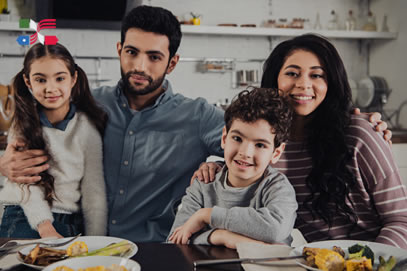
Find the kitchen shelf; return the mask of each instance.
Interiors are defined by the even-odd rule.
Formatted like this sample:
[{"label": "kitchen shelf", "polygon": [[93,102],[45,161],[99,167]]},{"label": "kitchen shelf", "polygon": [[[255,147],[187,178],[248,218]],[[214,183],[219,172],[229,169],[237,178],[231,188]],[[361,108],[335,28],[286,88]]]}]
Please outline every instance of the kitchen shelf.
[{"label": "kitchen shelf", "polygon": [[324,36],[328,38],[349,39],[396,39],[398,34],[393,32],[384,32],[362,31],[351,31],[337,30],[333,31],[327,30],[314,30],[298,29],[276,28],[252,27],[238,27],[220,26],[206,26],[202,25],[198,26],[190,25],[181,25],[181,29],[184,34],[211,35],[224,35],[247,36],[255,36],[278,37],[292,37],[308,33],[316,33]]},{"label": "kitchen shelf", "polygon": [[23,28],[23,29],[19,27],[19,22],[11,21],[13,22],[6,22],[2,21],[4,22],[0,22],[0,31],[13,31],[30,32],[35,32],[35,30],[28,28]]},{"label": "kitchen shelf", "polygon": [[[190,25],[181,25],[181,29],[184,34],[211,35],[223,35],[246,36],[284,37],[292,37],[308,33],[316,33],[329,38],[348,39],[396,39],[399,33],[391,32],[356,31],[350,31],[338,30],[334,31],[324,30],[316,30],[277,28],[251,27],[247,27],[207,26],[202,25],[198,26]],[[27,28],[23,29],[19,28],[19,22],[0,22],[0,31],[10,31],[33,32],[35,31]]]}]

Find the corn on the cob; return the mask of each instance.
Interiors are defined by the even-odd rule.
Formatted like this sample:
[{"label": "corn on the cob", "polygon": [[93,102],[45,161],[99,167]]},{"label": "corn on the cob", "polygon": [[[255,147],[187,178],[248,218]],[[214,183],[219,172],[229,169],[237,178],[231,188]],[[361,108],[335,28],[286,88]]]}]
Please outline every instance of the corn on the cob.
[{"label": "corn on the cob", "polygon": [[369,259],[364,256],[362,258],[354,259],[350,259],[345,262],[346,270],[347,271],[372,271],[372,264],[371,259]]},{"label": "corn on the cob", "polygon": [[315,256],[315,265],[320,269],[324,271],[343,271],[344,267],[344,259],[340,254],[329,249],[320,249]]}]

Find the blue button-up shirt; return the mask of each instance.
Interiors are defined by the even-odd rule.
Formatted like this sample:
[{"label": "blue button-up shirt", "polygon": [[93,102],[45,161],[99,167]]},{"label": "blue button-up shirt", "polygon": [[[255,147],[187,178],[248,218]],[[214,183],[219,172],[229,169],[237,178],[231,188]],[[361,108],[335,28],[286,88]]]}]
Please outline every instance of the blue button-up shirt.
[{"label": "blue button-up shirt", "polygon": [[210,155],[222,156],[223,152],[220,146],[223,123],[223,111],[207,103],[204,99],[200,98],[193,100],[178,94],[174,94],[168,81],[164,81],[163,87],[167,90],[160,95],[153,105],[138,111],[130,109],[128,102],[119,86],[98,88],[93,91],[94,97],[104,106],[109,118],[104,137],[104,166],[109,212],[109,235],[125,238],[136,242],[165,241],[173,222],[175,216],[174,209],[185,192],[194,171]]}]

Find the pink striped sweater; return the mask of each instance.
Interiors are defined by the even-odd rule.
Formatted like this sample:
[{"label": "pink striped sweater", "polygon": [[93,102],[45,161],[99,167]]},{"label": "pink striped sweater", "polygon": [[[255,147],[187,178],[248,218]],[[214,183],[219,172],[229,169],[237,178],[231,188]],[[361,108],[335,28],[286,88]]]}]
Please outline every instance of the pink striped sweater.
[{"label": "pink striped sweater", "polygon": [[[371,124],[361,116],[353,116],[347,135],[347,142],[353,153],[353,160],[348,163],[359,183],[352,190],[350,196],[355,206],[355,212],[358,218],[358,226],[352,230],[350,239],[374,241],[407,249],[407,191],[403,184],[393,157],[389,144],[385,142],[380,134],[374,131]],[[288,142],[284,152],[278,163],[273,166],[287,175],[296,192],[296,198],[299,205],[296,226],[309,242],[332,239],[348,239],[347,234],[352,225],[346,222],[342,217],[336,217],[330,230],[325,222],[317,217],[314,221],[311,214],[302,204],[310,192],[305,184],[305,180],[312,167],[310,154],[301,142]]]}]

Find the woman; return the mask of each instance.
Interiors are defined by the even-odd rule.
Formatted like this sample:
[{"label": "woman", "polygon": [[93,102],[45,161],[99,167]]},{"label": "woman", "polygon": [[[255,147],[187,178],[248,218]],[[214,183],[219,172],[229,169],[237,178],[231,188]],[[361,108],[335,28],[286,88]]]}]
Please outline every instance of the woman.
[{"label": "woman", "polygon": [[343,63],[335,47],[325,38],[314,35],[303,35],[281,43],[273,51],[265,63],[261,87],[278,88],[287,95],[295,111],[295,115],[289,141],[279,163],[274,166],[286,174],[296,191],[299,207],[296,226],[308,241],[332,239],[355,239],[375,241],[407,249],[407,193],[402,182],[389,145],[382,139],[381,135],[373,131],[371,124],[363,116],[350,114],[351,104],[351,92]]},{"label": "woman", "polygon": [[[375,132],[372,125],[363,115],[351,115],[351,91],[343,63],[335,47],[326,39],[317,35],[308,34],[282,42],[273,51],[265,63],[261,87],[266,88],[278,88],[287,96],[294,108],[295,114],[289,140],[279,161],[274,166],[287,176],[296,191],[296,196],[299,206],[295,228],[300,230],[308,242],[333,239],[353,239],[374,241],[407,249],[407,192],[403,185],[389,145],[379,133]],[[193,176],[199,179],[208,179],[213,172],[207,168],[215,168],[213,164],[209,166],[203,164]]]}]

